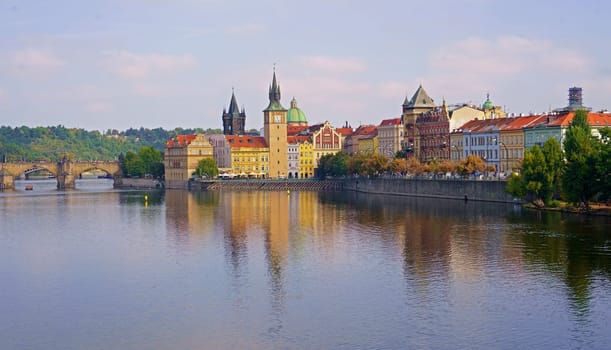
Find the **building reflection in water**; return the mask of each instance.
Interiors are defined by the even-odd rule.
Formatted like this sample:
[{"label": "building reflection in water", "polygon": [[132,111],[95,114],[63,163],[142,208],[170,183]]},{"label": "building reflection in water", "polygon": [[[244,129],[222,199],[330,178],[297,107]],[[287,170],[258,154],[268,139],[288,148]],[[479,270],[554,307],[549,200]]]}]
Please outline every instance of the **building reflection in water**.
[{"label": "building reflection in water", "polygon": [[216,224],[216,212],[219,201],[219,193],[213,192],[207,193],[169,190],[165,192],[166,212],[166,220],[167,234],[169,241],[173,243],[178,250],[188,249],[189,245],[194,241],[201,241],[210,238],[206,236]]},{"label": "building reflection in water", "polygon": [[[591,286],[597,274],[611,275],[608,253],[597,257],[583,253],[604,248],[607,237],[603,224],[595,223],[584,233],[584,223],[558,213],[532,214],[505,204],[372,195],[353,193],[297,192],[225,192],[191,193],[184,191],[166,191],[166,219],[168,235],[180,250],[197,241],[206,242],[211,235],[221,235],[225,259],[237,299],[264,278],[268,289],[272,314],[269,331],[274,334],[280,328],[289,282],[302,277],[302,263],[315,263],[320,268],[350,259],[351,250],[357,245],[355,255],[363,254],[371,245],[372,259],[397,260],[401,265],[406,293],[415,305],[424,305],[433,300],[439,300],[440,293],[453,293],[453,301],[466,304],[472,303],[475,297],[472,287],[486,282],[495,274],[501,274],[508,286],[529,283],[523,279],[532,277],[526,270],[538,269],[542,266],[558,276],[568,288],[575,309],[587,311]],[[259,262],[265,263],[264,275],[256,271]]]}]

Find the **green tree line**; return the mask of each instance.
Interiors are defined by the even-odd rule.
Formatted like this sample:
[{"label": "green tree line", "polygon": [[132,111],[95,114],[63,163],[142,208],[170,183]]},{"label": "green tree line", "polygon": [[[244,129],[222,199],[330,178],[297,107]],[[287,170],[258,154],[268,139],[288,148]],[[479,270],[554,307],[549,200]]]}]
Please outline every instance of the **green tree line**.
[{"label": "green tree line", "polygon": [[390,174],[408,174],[412,175],[433,174],[445,174],[449,173],[461,176],[468,176],[472,174],[488,172],[494,172],[494,167],[486,164],[484,160],[475,155],[470,155],[466,158],[459,161],[438,160],[422,163],[413,157],[406,159],[404,153],[399,150],[391,160],[382,155],[366,152],[350,156],[342,152],[322,156],[319,160],[318,175],[321,178],[332,176],[362,175],[375,177],[385,173]]},{"label": "green tree line", "polygon": [[126,154],[130,151],[137,153],[141,147],[151,147],[162,152],[166,142],[173,137],[180,134],[207,133],[221,133],[221,129],[190,129],[176,128],[172,130],[165,130],[161,128],[149,129],[143,128],[121,131],[109,129],[103,133],[96,131],[89,131],[79,128],[67,128],[59,124],[58,126],[36,127],[22,126],[18,127],[0,126],[0,160],[13,161],[30,161],[43,160],[54,161],[59,159],[64,154],[70,154],[74,160],[114,160],[121,154]]}]

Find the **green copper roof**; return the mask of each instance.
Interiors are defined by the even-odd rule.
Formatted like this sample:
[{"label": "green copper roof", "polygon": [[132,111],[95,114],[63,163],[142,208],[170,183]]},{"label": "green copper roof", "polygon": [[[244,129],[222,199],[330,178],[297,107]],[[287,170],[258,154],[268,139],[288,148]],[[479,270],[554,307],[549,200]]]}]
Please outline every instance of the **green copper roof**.
[{"label": "green copper roof", "polygon": [[483,109],[492,109],[494,108],[494,104],[492,102],[489,98],[489,94],[487,94],[487,98],[485,102],[483,103],[482,108]]},{"label": "green copper roof", "polygon": [[297,102],[295,98],[293,98],[291,102],[291,107],[287,112],[287,123],[307,123],[307,119],[303,111],[297,107]]}]

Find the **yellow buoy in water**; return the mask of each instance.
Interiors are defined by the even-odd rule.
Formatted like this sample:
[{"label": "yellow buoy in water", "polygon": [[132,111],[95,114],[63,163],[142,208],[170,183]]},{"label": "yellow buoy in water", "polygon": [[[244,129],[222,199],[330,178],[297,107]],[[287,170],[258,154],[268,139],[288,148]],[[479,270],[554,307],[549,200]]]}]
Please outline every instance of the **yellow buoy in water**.
[{"label": "yellow buoy in water", "polygon": [[287,190],[287,194],[290,194],[290,190]]},{"label": "yellow buoy in water", "polygon": [[145,201],[148,201],[148,195],[145,195],[144,198]]}]

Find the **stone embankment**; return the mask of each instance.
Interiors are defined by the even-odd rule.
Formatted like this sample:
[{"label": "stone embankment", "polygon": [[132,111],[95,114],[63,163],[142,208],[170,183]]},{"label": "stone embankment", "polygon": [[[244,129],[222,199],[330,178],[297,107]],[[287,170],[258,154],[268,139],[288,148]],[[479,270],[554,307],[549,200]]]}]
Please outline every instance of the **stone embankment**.
[{"label": "stone embankment", "polygon": [[188,189],[194,191],[235,190],[239,191],[254,190],[281,191],[289,190],[300,191],[352,191],[364,193],[450,199],[515,203],[521,202],[505,192],[506,181],[438,179],[390,178],[372,178],[360,177],[358,178],[349,178],[318,180],[216,180],[197,182],[189,182]]},{"label": "stone embankment", "polygon": [[403,195],[417,197],[440,198],[463,200],[483,201],[513,203],[522,203],[506,192],[506,181],[492,180],[470,180],[448,179],[429,179],[397,178],[351,178],[345,180],[343,190],[350,191],[394,195]]},{"label": "stone embankment", "polygon": [[159,189],[163,188],[163,183],[156,179],[151,179],[129,178],[123,178],[119,181],[115,180],[114,187],[124,189]]},{"label": "stone embankment", "polygon": [[299,180],[262,180],[251,179],[247,180],[226,180],[194,181],[189,183],[189,190],[199,191],[200,190],[228,190],[247,191],[251,190],[274,191],[284,191],[288,190],[301,191],[321,191],[328,190],[330,191],[343,189],[344,181],[338,180],[311,180],[307,179]]}]

